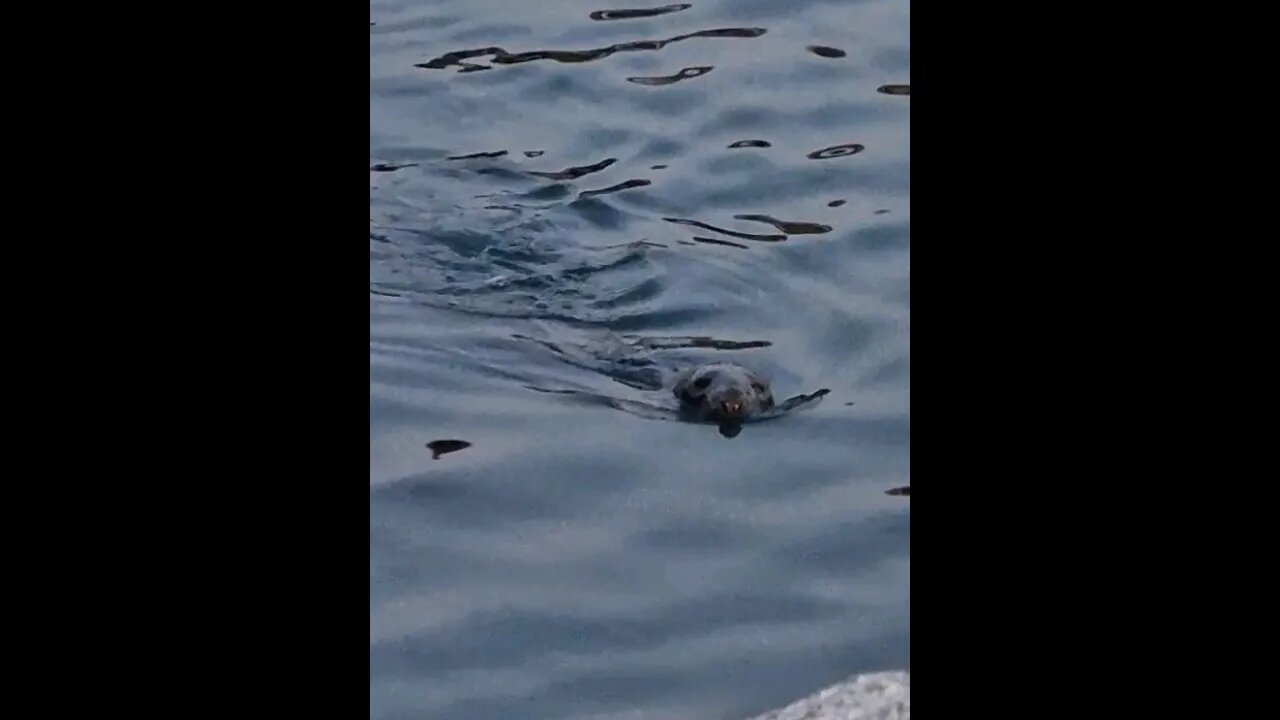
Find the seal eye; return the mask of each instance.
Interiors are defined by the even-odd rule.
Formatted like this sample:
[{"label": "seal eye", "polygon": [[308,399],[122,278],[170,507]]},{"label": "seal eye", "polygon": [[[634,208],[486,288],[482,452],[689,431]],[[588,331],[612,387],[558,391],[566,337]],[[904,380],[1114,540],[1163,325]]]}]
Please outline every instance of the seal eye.
[{"label": "seal eye", "polygon": [[693,385],[699,389],[705,389],[709,386],[711,382],[711,378],[708,376],[703,376],[694,381]]},{"label": "seal eye", "polygon": [[767,392],[767,391],[763,384],[758,382],[753,382],[751,386],[756,392],[763,395]]}]

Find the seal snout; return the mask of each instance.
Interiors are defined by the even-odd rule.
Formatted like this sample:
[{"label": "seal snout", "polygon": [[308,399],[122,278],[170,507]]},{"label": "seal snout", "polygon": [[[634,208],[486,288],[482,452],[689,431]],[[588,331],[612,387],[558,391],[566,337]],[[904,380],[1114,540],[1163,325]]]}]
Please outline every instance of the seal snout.
[{"label": "seal snout", "polygon": [[724,417],[732,419],[741,419],[744,414],[745,407],[744,399],[741,393],[735,390],[730,390],[724,395],[719,404],[719,411]]}]

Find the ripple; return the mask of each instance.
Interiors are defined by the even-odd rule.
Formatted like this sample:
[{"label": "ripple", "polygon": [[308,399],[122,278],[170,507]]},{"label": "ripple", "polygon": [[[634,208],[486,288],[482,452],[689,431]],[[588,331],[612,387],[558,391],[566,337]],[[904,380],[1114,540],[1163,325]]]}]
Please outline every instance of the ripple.
[{"label": "ripple", "polygon": [[617,162],[617,158],[607,158],[596,163],[587,165],[570,167],[560,171],[552,172],[528,171],[530,175],[559,181],[564,180],[573,180],[605,169]]},{"label": "ripple", "polygon": [[621,52],[652,51],[659,50],[671,44],[694,38],[755,38],[767,33],[766,28],[719,28],[680,35],[664,40],[646,40],[626,42],[589,50],[574,51],[570,50],[542,50],[513,53],[499,47],[487,47],[450,52],[414,66],[425,69],[443,69],[453,66],[461,66],[463,70],[489,67],[462,63],[468,59],[492,55],[491,62],[496,65],[513,65],[542,60],[548,60],[560,63],[583,63],[602,59]]},{"label": "ripple", "polygon": [[[552,319],[590,324],[609,323],[618,312],[617,307],[644,301],[643,313],[656,310],[648,303],[670,301],[659,295],[658,270],[648,259],[649,248],[655,243],[639,242],[594,249],[560,245],[541,235],[526,235],[528,228],[538,227],[536,220],[520,222],[496,234],[479,228],[422,230],[400,228],[381,233],[400,252],[382,253],[387,269],[376,273],[370,286],[381,292],[394,294],[429,306],[494,317]],[[593,211],[576,202],[576,217],[604,211],[618,216],[619,212],[589,198],[600,207]],[[405,257],[416,258],[412,267],[404,264]],[[599,222],[599,216],[587,218]]]},{"label": "ripple", "polygon": [[503,150],[497,151],[485,151],[468,154],[447,157],[448,160],[488,159],[497,158],[507,155],[509,151]]},{"label": "ripple", "polygon": [[471,446],[471,442],[449,439],[443,440],[435,440],[427,443],[426,447],[432,451],[432,459],[438,459],[443,455],[449,453],[456,452]]},{"label": "ripple", "polygon": [[661,337],[626,337],[625,339],[637,347],[648,349],[705,348],[721,350],[738,350],[770,347],[774,343],[766,340],[736,341],[720,339],[708,336],[693,336]]},{"label": "ripple", "polygon": [[370,166],[370,171],[383,173],[388,172],[393,172],[405,168],[417,166],[417,163],[379,163],[374,165]]},{"label": "ripple", "polygon": [[669,85],[680,81],[697,77],[707,74],[713,69],[713,66],[695,66],[691,67],[687,67],[670,76],[644,77],[627,77],[626,81],[641,85],[656,86]]},{"label": "ripple", "polygon": [[786,240],[786,235],[773,235],[746,233],[723,229],[700,221],[680,218],[663,218],[664,221],[675,224],[686,225],[716,232],[730,237],[765,242],[781,242]]},{"label": "ripple", "polygon": [[750,249],[749,246],[727,240],[712,238],[697,236],[693,236],[692,240],[699,243],[718,245],[731,247],[741,249]]},{"label": "ripple", "polygon": [[655,8],[607,10],[593,11],[589,16],[590,20],[600,21],[621,20],[652,17],[682,11],[693,6],[687,3],[680,3]]},{"label": "ripple", "polygon": [[825,58],[842,58],[847,55],[846,51],[832,47],[816,45],[811,45],[806,48],[811,52]]},{"label": "ripple", "polygon": [[[743,718],[804,694],[827,676],[909,665],[909,497],[886,494],[909,483],[909,97],[877,88],[908,81],[909,6],[887,0],[741,0],[500,3],[496,0],[372,0],[370,42],[370,719],[447,718]],[[770,377],[779,401],[806,390],[831,389],[783,420],[746,426],[732,444],[712,427],[677,423],[668,411],[670,371],[714,359],[740,362]],[[807,153],[854,140],[870,151],[836,164]],[[474,444],[434,460],[429,443],[445,438]],[[830,47],[846,54],[828,58],[812,47]]]},{"label": "ripple", "polygon": [[614,193],[629,189],[651,185],[651,181],[646,179],[632,179],[601,189],[583,191],[579,193],[579,197],[583,198]]},{"label": "ripple", "polygon": [[827,159],[848,156],[862,152],[865,148],[863,145],[854,143],[833,146],[814,151],[806,156],[811,159]]},{"label": "ripple", "polygon": [[815,223],[799,221],[783,221],[767,215],[755,214],[742,214],[733,216],[737,219],[764,223],[772,225],[787,235],[812,234],[822,234],[831,232],[832,226]]}]

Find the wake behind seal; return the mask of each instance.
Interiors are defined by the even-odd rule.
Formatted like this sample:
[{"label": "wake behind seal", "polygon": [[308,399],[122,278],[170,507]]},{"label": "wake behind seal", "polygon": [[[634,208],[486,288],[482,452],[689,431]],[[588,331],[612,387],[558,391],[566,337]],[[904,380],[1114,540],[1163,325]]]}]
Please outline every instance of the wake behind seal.
[{"label": "wake behind seal", "polygon": [[631,389],[650,395],[648,399],[618,397],[584,388],[557,388],[528,384],[526,388],[595,404],[602,404],[643,418],[717,424],[724,437],[736,437],[743,424],[774,419],[811,406],[831,392],[826,387],[777,401],[767,377],[736,363],[716,361],[693,364],[676,363],[676,367],[655,361],[646,351],[690,348],[739,349],[768,346],[767,342],[742,342],[720,341],[705,337],[618,338],[605,334],[612,342],[581,343],[544,340],[522,335],[513,335],[516,340],[536,343],[572,366],[597,373]]}]

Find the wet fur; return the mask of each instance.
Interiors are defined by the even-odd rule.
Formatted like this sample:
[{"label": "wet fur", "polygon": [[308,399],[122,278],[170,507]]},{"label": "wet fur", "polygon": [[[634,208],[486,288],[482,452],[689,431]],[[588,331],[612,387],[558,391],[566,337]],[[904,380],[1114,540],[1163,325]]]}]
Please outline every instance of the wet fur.
[{"label": "wet fur", "polygon": [[673,386],[673,393],[680,401],[682,415],[689,419],[706,422],[737,423],[757,418],[773,410],[775,403],[768,380],[744,367],[729,363],[711,363],[686,370],[678,375]]}]

